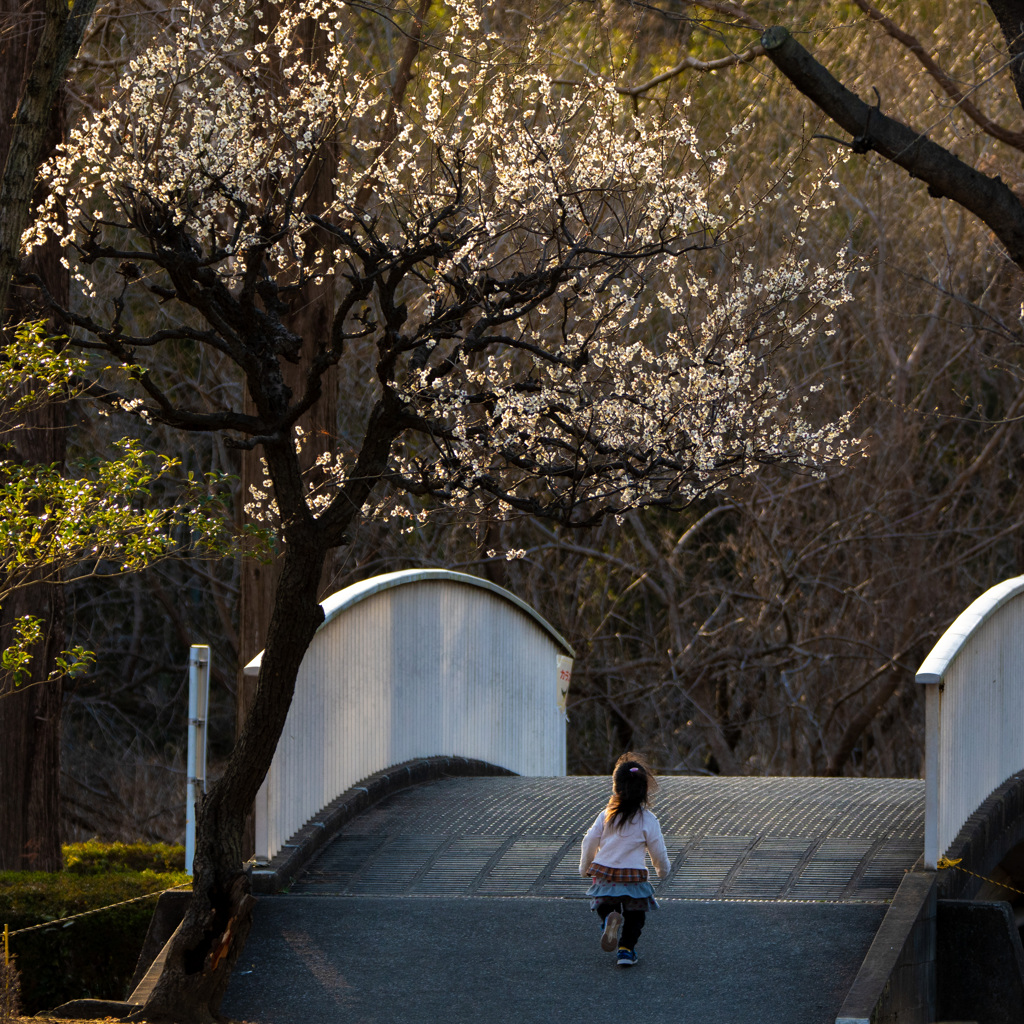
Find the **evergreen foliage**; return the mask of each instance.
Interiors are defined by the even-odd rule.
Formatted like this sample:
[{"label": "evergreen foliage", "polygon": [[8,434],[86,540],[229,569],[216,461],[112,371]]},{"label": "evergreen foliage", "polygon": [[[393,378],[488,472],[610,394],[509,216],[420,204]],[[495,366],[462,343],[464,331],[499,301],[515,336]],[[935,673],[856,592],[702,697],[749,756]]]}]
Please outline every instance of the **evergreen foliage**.
[{"label": "evergreen foliage", "polygon": [[[21,981],[21,1001],[24,1013],[33,1014],[76,998],[123,999],[134,970],[156,902],[156,896],[68,922],[11,937],[11,954]],[[65,870],[58,873],[36,872],[0,872],[0,921],[13,931],[143,896],[190,882],[183,869],[184,849],[180,845],[105,843],[92,841],[64,846]]]}]

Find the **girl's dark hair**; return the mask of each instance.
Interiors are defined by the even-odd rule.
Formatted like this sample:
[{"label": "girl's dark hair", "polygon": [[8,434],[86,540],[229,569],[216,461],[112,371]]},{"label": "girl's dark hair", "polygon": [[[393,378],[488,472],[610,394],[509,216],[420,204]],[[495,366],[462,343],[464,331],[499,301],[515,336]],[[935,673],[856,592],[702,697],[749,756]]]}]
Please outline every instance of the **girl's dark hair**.
[{"label": "girl's dark hair", "polygon": [[649,764],[643,756],[634,752],[627,752],[617,760],[613,774],[613,792],[605,811],[605,822],[607,826],[617,828],[631,820],[640,810],[648,805],[658,786],[657,780]]}]

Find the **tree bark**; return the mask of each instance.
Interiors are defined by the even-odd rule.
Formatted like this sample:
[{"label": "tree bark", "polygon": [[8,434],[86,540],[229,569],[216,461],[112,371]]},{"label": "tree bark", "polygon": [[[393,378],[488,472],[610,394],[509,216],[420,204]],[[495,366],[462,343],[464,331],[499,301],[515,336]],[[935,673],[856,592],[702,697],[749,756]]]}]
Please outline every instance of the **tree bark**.
[{"label": "tree bark", "polygon": [[271,762],[291,702],[297,673],[306,650],[323,617],[317,593],[326,551],[314,527],[291,535],[281,558],[281,571],[255,695],[244,727],[224,773],[207,794],[198,815],[192,901],[169,953],[161,978],[144,1008],[136,1015],[139,1019],[201,1022],[214,1020],[231,972],[248,934],[255,899],[250,895],[249,878],[241,868],[245,818]]},{"label": "tree bark", "polygon": [[[4,167],[0,191],[0,327],[34,314],[27,295],[11,289],[13,275],[19,264],[20,237],[27,224],[34,198],[37,167],[59,142],[63,126],[63,84],[67,66],[76,53],[96,0],[81,0],[72,13],[61,0],[47,0],[21,5],[11,0],[0,0],[0,164]],[[61,678],[50,678],[64,643],[64,598],[62,584],[38,582],[15,594],[2,611],[0,643],[7,644],[14,619],[31,614],[43,621],[44,639],[31,664],[31,685],[16,691],[10,678],[0,679],[0,734],[4,739],[0,759],[0,869],[57,871],[62,867],[60,836],[60,725],[63,695]],[[26,462],[63,464],[66,445],[66,419],[63,404],[55,403],[27,415],[24,427],[11,439],[16,456]],[[61,268],[59,247],[51,243],[33,255],[31,270],[43,278],[51,294],[67,302],[67,273]]]},{"label": "tree bark", "polygon": [[[268,565],[250,558],[243,559],[240,570],[239,621],[239,660],[236,691],[236,736],[240,736],[255,694],[255,681],[244,674],[244,666],[264,648],[273,611],[275,589],[280,579],[282,565],[280,556]],[[316,358],[318,347],[329,343],[334,302],[334,281],[333,276],[320,285],[309,282],[300,290],[295,312],[288,318],[287,327],[305,340],[299,363],[285,368],[287,381],[293,392],[302,392],[306,374]],[[333,366],[323,376],[323,396],[299,422],[305,434],[303,466],[312,467],[318,455],[333,450],[336,439],[338,403],[338,370]],[[251,499],[251,486],[261,489],[266,475],[257,450],[242,453],[240,505]],[[318,199],[331,191],[331,175],[322,161],[314,169],[320,171],[308,185]],[[254,853],[254,818],[251,809],[247,815],[242,851],[244,861]],[[255,407],[247,396],[246,413],[255,413]],[[317,590],[318,596],[327,581],[321,578]],[[240,521],[244,521],[244,512],[239,510]]]},{"label": "tree bark", "polygon": [[[3,610],[7,623],[20,614],[33,614],[45,620],[44,640],[31,664],[33,683],[11,692],[9,679],[0,684],[0,794],[0,870],[59,871],[63,865],[60,841],[60,727],[63,691],[60,679],[46,680],[64,643],[64,597],[61,585],[38,583],[17,592]],[[1,643],[9,637],[9,629],[0,630]]]},{"label": "tree bark", "polygon": [[998,21],[1012,59],[1009,68],[1020,104],[1024,107],[1024,0],[988,0],[988,5]]},{"label": "tree bark", "polygon": [[[4,90],[0,95],[0,105],[16,104],[15,109],[5,108],[0,130],[6,139],[3,148],[3,175],[0,181],[0,310],[6,311],[9,286],[20,262],[21,236],[30,219],[37,170],[45,157],[48,140],[52,138],[54,112],[58,108],[68,65],[76,55],[97,0],[80,0],[71,6],[64,0],[46,0],[22,7],[8,0],[4,0],[3,15],[4,28],[21,22],[28,27],[26,33],[12,32],[3,34],[5,51],[0,53]],[[18,79],[18,88],[12,89],[14,73]],[[40,22],[37,30],[33,18]]]},{"label": "tree bark", "polygon": [[834,78],[784,27],[774,26],[761,37],[767,55],[792,84],[854,138],[850,146],[857,152],[875,151],[927,184],[931,195],[950,199],[980,218],[1002,242],[1013,262],[1024,269],[1024,208],[1011,189],[999,179],[982,174],[924,135],[870,107]]},{"label": "tree bark", "polygon": [[[251,558],[242,558],[239,574],[238,634],[239,638],[235,709],[235,733],[236,741],[240,738],[255,697],[257,680],[244,674],[244,666],[263,649],[272,613],[274,591],[280,577],[281,565],[279,558],[267,563]],[[257,452],[248,451],[242,453],[240,506],[244,506],[250,495],[250,486],[259,487],[264,476]],[[241,851],[243,862],[250,859],[255,851],[255,825],[254,808],[250,805],[246,814]],[[239,508],[239,522],[244,522],[244,512]]]}]

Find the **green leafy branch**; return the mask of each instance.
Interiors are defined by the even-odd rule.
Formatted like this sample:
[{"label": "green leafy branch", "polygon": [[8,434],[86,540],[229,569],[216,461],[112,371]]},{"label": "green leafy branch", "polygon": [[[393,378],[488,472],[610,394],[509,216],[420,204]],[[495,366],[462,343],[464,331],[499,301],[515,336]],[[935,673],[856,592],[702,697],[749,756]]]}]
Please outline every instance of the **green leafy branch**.
[{"label": "green leafy branch", "polygon": [[[116,442],[110,458],[83,460],[67,465],[30,463],[15,457],[12,448],[0,445],[0,608],[20,589],[41,582],[55,582],[71,572],[100,575],[139,571],[162,560],[181,555],[219,557],[245,552],[261,556],[271,542],[268,534],[254,526],[238,531],[234,524],[231,504],[232,476],[223,473],[181,474],[181,460],[145,449],[138,441],[126,437]],[[11,398],[4,403],[0,432],[14,430],[17,416],[34,405],[86,396],[96,372],[84,359],[61,352],[60,339],[49,338],[38,323],[19,328],[0,360],[0,385]],[[28,614],[15,619],[0,661],[8,685],[23,687],[30,684],[34,654],[44,640],[44,622]],[[86,672],[95,658],[81,646],[60,653],[50,678]],[[158,495],[173,492],[169,502]]]}]

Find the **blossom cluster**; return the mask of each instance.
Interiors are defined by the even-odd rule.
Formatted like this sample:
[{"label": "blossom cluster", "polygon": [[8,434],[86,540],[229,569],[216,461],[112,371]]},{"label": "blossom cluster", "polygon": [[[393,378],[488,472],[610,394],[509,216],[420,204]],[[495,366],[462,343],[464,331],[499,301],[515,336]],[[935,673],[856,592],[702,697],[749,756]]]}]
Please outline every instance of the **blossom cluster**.
[{"label": "blossom cluster", "polygon": [[[24,243],[33,247],[52,231],[65,245],[86,293],[93,291],[96,260],[134,258],[141,267],[138,284],[204,315],[220,348],[250,374],[269,344],[291,360],[300,348],[326,363],[356,349],[375,348],[373,395],[397,402],[403,422],[363,514],[421,522],[425,509],[395,497],[408,492],[472,511],[486,501],[503,514],[517,509],[572,521],[662,502],[685,503],[776,461],[817,468],[848,454],[848,421],[815,425],[776,362],[781,351],[829,337],[852,267],[841,253],[830,267],[813,266],[801,255],[802,237],[757,266],[730,239],[755,225],[758,211],[723,187],[729,157],[750,126],[738,125],[713,147],[705,149],[682,104],[648,117],[624,104],[611,80],[596,73],[573,85],[558,79],[536,35],[513,45],[486,30],[477,0],[451,0],[400,102],[381,66],[369,57],[340,0],[301,0],[284,11],[222,0],[211,9],[186,3],[179,29],[134,60],[110,101],[75,128],[44,171],[48,195]],[[272,327],[283,288],[328,282],[341,315],[331,338],[297,338]],[[332,510],[359,453],[333,450],[311,465],[305,504],[316,518]],[[272,465],[260,486],[252,486],[246,510],[256,518],[279,518]],[[795,197],[801,224],[829,204],[822,187]],[[704,252],[734,256],[728,272],[710,271]],[[138,415],[150,414],[146,402],[127,396]],[[302,456],[303,437],[295,434],[294,458]],[[326,173],[330,189],[313,186]]]}]

